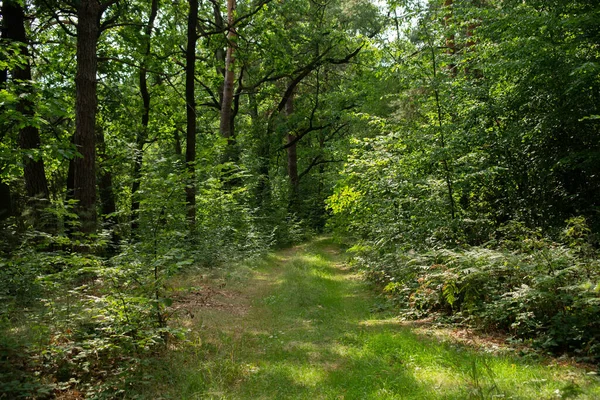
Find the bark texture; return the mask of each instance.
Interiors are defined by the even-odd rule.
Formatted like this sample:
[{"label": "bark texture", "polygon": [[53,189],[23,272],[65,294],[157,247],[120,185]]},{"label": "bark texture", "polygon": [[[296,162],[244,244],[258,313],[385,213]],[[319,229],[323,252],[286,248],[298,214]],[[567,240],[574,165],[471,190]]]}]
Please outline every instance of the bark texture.
[{"label": "bark texture", "polygon": [[99,177],[98,184],[101,206],[101,213],[105,227],[111,231],[111,243],[114,247],[118,244],[119,238],[117,231],[117,220],[115,216],[116,210],[116,198],[113,183],[113,177],[110,166],[109,157],[106,151],[106,147],[103,127],[97,127],[97,147],[98,153]]},{"label": "bark texture", "polygon": [[[296,136],[288,132],[287,137],[287,142],[288,146],[286,150],[287,152],[288,175],[290,182],[292,190],[292,194],[294,197],[297,192],[299,181],[298,170],[297,149],[297,145]],[[288,97],[286,102],[285,109],[285,113],[288,118],[293,115],[294,111],[294,91]]]},{"label": "bark texture", "polygon": [[95,164],[96,158],[95,127],[97,108],[97,46],[100,29],[100,18],[103,10],[101,4],[96,0],[81,0],[78,9],[77,38],[76,106],[76,121],[75,144],[78,152],[82,155],[74,160],[74,197],[78,202],[76,209],[81,224],[80,229],[83,233],[93,233],[96,229],[96,169]]},{"label": "bark texture", "polygon": [[235,42],[237,35],[234,25],[234,14],[236,5],[235,0],[227,0],[228,31],[227,38],[227,48],[225,62],[224,84],[220,120],[220,132],[222,136],[228,139],[232,139],[234,135],[232,120],[232,107],[234,94],[235,74]]},{"label": "bark texture", "polygon": [[196,44],[198,36],[196,30],[198,22],[198,0],[189,0],[189,5],[186,58],[186,93],[187,115],[186,138],[186,165],[188,181],[186,185],[186,202],[188,209],[187,217],[192,229],[195,225],[196,215],[196,195],[195,172],[196,150],[196,111],[195,88],[195,80]]}]

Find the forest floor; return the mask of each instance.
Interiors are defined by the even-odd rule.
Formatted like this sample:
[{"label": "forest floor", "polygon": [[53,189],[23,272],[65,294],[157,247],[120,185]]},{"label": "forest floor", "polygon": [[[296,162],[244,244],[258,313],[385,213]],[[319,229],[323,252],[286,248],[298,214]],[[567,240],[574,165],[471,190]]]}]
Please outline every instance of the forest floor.
[{"label": "forest floor", "polygon": [[223,273],[184,275],[171,283],[175,293],[176,323],[190,330],[189,342],[176,344],[148,366],[153,377],[148,385],[141,385],[130,393],[134,396],[156,399],[515,399],[600,399],[600,380],[592,371],[563,361],[535,356],[505,346],[503,341],[493,337],[478,336],[467,331],[438,328],[428,323],[405,323],[388,311],[380,311],[381,300],[372,286],[346,265],[344,253],[327,239],[319,239],[308,244],[281,251]]}]

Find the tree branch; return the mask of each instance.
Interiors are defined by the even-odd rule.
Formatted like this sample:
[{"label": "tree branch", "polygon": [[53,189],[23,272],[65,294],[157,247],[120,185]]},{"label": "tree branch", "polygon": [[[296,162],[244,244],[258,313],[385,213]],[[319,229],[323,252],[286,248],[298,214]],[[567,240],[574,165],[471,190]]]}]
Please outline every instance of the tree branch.
[{"label": "tree branch", "polygon": [[280,150],[284,150],[294,145],[310,132],[318,131],[327,128],[331,126],[333,124],[328,124],[324,125],[315,127],[311,126],[305,129],[300,133],[295,136],[294,140],[291,140],[293,141],[287,143],[280,148]]},{"label": "tree branch", "polygon": [[195,81],[201,85],[208,93],[210,96],[212,101],[209,103],[204,103],[200,105],[205,106],[213,107],[219,110],[221,109],[221,105],[219,101],[217,99],[214,93],[210,88],[210,87],[197,78],[195,78]]},{"label": "tree branch", "polygon": [[[76,33],[71,32],[61,20],[60,17],[56,11],[53,11],[54,9],[48,2],[47,0],[43,0],[43,1],[45,5],[52,14],[52,16],[67,35],[74,37],[77,37]],[[66,13],[69,14],[71,13]]]},{"label": "tree branch", "polygon": [[359,53],[365,45],[365,43],[363,43],[355,50],[344,58],[340,59],[329,58],[324,61],[326,61],[331,64],[337,64],[335,65],[343,64],[347,63]]},{"label": "tree branch", "polygon": [[233,121],[237,115],[239,111],[240,102],[240,98],[244,88],[243,83],[243,77],[245,70],[244,66],[242,66],[240,72],[238,80],[238,84],[236,90],[234,94],[234,105],[231,117]]},{"label": "tree branch", "polygon": [[320,155],[313,158],[313,159],[309,165],[298,177],[298,181],[299,181],[311,171],[315,166],[323,164],[343,162],[345,160],[321,160],[320,161],[321,157]]}]

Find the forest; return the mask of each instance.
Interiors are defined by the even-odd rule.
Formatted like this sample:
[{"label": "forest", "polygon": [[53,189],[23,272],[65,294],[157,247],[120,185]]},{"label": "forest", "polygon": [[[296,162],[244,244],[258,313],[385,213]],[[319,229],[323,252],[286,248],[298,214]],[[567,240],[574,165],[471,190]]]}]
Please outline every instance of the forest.
[{"label": "forest", "polygon": [[[139,388],[156,380],[156,359],[192,348],[203,334],[203,324],[191,329],[182,323],[181,292],[199,290],[177,286],[184,278],[251,275],[249,264],[280,255],[309,242],[322,259],[341,249],[344,267],[356,272],[376,294],[379,311],[396,317],[501,336],[532,360],[548,357],[584,365],[599,397],[600,312],[600,1],[580,0],[1,0],[0,89],[0,399],[165,398],[338,398],[339,393],[324,394],[230,395],[207,391],[161,397]],[[347,394],[345,398],[503,398],[485,363],[481,370],[490,385],[487,392],[479,386],[474,365],[468,393],[406,397],[378,392]],[[513,395],[505,398],[575,398],[588,392],[584,383],[570,382],[556,389],[561,397]],[[292,285],[304,301],[313,289]],[[215,294],[230,283],[211,282]],[[228,341],[220,339],[215,352]]]}]

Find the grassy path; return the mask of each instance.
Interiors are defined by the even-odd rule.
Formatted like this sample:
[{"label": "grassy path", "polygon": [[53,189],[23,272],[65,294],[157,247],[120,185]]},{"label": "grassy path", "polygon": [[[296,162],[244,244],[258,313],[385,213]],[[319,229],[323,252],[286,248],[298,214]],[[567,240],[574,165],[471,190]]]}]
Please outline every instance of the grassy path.
[{"label": "grassy path", "polygon": [[344,266],[337,248],[324,240],[277,253],[248,268],[241,268],[220,285],[205,286],[205,280],[178,282],[182,287],[198,285],[179,301],[186,311],[180,322],[191,329],[195,339],[183,348],[175,349],[152,367],[159,378],[144,394],[147,398],[192,399],[534,399],[558,399],[565,398],[600,399],[600,384],[597,378],[575,368],[556,365],[545,365],[508,356],[494,356],[414,331],[392,318],[371,311],[376,301],[368,286]]}]

